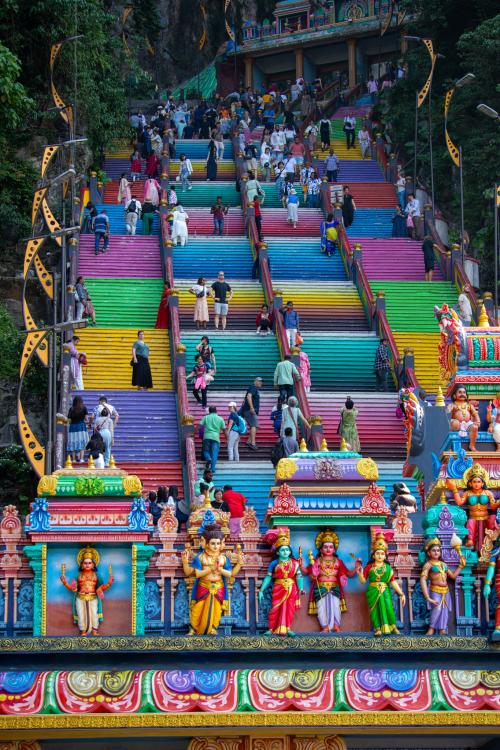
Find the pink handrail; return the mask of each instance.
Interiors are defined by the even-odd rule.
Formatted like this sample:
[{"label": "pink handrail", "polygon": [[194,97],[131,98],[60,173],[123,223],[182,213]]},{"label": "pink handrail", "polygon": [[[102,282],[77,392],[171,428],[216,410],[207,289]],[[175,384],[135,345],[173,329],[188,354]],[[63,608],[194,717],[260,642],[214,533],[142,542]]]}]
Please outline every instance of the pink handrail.
[{"label": "pink handrail", "polygon": [[[245,217],[250,244],[253,252],[257,252],[256,247],[260,241],[259,238],[254,216],[247,216],[247,198],[243,182],[241,188],[241,196],[242,210]],[[260,263],[261,277],[266,300],[269,305],[274,301],[274,291],[267,258],[261,258]],[[289,347],[282,315],[275,315],[277,339],[281,354],[283,356],[291,353]],[[311,414],[308,398],[302,381],[295,382],[295,390],[300,408],[306,420],[309,421]],[[311,432],[312,438],[316,450],[320,450],[321,440],[321,435],[317,432]]]},{"label": "pink handrail", "polygon": [[[177,410],[181,421],[180,436],[182,432],[182,420],[189,415],[189,405],[186,381],[186,369],[184,365],[175,363],[176,354],[182,350],[180,330],[179,311],[178,306],[169,306],[169,323],[171,343],[171,355],[175,369],[175,379],[177,395]],[[186,435],[185,440],[185,449],[189,499],[190,503],[194,498],[194,485],[197,479],[196,456],[195,442],[192,435]],[[165,212],[160,217],[160,240],[165,248],[169,239],[169,226]],[[173,266],[171,254],[163,254],[165,269],[165,275],[172,288],[174,284]],[[161,198],[166,199],[164,190]]]}]

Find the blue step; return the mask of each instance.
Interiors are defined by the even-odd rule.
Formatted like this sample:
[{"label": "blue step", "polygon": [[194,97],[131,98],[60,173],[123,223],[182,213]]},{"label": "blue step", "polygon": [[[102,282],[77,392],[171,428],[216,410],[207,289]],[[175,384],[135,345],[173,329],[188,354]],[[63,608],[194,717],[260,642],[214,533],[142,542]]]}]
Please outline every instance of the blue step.
[{"label": "blue step", "polygon": [[219,270],[226,268],[232,279],[250,279],[253,261],[248,240],[243,237],[194,237],[190,235],[188,248],[173,247],[173,260],[174,278],[190,278],[195,279],[202,275],[208,278],[215,278]]},{"label": "blue step", "polygon": [[[122,235],[126,234],[124,209],[122,205],[104,204],[97,205],[98,210],[104,209],[109,217],[111,234],[117,234]],[[155,214],[152,234],[159,234],[159,221],[158,214]],[[143,223],[140,218],[137,223],[136,230],[136,235],[143,235],[142,227]]]},{"label": "blue step", "polygon": [[274,279],[320,279],[324,281],[346,281],[345,269],[339,252],[330,258],[321,253],[320,238],[291,237],[280,239],[270,237],[268,241],[268,251],[271,264],[271,274]]},{"label": "blue step", "polygon": [[[216,488],[222,488],[227,484],[232,486],[233,490],[244,494],[248,501],[248,506],[254,507],[262,529],[265,530],[264,519],[267,511],[269,500],[269,492],[275,481],[275,473],[271,462],[266,460],[251,463],[218,461],[214,483]],[[241,459],[246,448],[240,448]],[[267,453],[263,449],[262,453]]]},{"label": "blue step", "polygon": [[[392,218],[394,215],[394,209],[390,208],[358,208],[355,213],[353,224],[347,230],[348,237],[370,237],[374,238],[391,237],[392,229]],[[355,189],[353,193],[355,196]]]},{"label": "blue step", "polygon": [[[175,157],[178,159],[183,152],[187,158],[194,159],[206,159],[207,155],[209,141],[204,139],[198,140],[190,140],[180,139],[176,141],[175,148]],[[224,160],[233,160],[233,151],[232,142],[225,138]]]}]

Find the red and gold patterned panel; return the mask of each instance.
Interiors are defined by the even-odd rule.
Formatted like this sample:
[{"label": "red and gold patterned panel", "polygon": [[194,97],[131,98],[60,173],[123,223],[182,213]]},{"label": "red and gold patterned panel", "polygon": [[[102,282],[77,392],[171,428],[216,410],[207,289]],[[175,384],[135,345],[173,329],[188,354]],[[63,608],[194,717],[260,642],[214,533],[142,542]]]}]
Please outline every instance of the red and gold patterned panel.
[{"label": "red and gold patterned panel", "polygon": [[331,711],[334,705],[334,670],[280,670],[271,669],[267,670],[251,670],[248,677],[248,687],[252,705],[259,711],[268,711],[272,712],[288,710],[311,711]]},{"label": "red and gold patterned panel", "polygon": [[345,692],[349,704],[355,711],[378,711],[390,709],[398,711],[425,711],[430,708],[432,697],[429,670],[411,670],[372,669],[359,670],[353,669],[346,671],[344,684]]},{"label": "red and gold patterned panel", "polygon": [[439,670],[439,677],[440,683],[447,701],[455,710],[462,711],[485,710],[500,710],[500,671],[458,670]]},{"label": "red and gold patterned panel", "polygon": [[89,713],[132,713],[138,711],[141,705],[143,672],[122,671],[116,672],[79,671],[69,672],[65,671],[57,674],[55,689],[57,703],[60,709],[66,713],[78,714]]},{"label": "red and gold patterned panel", "polygon": [[238,698],[238,670],[172,670],[155,672],[152,679],[152,692],[154,703],[159,710],[165,712],[180,712],[200,711],[225,713],[237,710]]},{"label": "red and gold patterned panel", "polygon": [[37,714],[42,711],[44,703],[45,686],[48,674],[47,672],[5,672],[0,674],[0,715],[16,715]]}]

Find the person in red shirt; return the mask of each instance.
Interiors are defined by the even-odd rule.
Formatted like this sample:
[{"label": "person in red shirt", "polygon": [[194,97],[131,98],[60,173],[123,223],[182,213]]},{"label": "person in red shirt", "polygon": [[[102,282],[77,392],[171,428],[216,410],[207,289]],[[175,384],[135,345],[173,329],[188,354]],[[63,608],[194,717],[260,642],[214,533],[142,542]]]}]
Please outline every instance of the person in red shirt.
[{"label": "person in red shirt", "polygon": [[298,136],[296,136],[290,148],[290,154],[294,157],[299,171],[302,166],[304,162],[305,152],[305,148],[304,144],[300,141]]},{"label": "person in red shirt", "polygon": [[260,242],[262,242],[263,237],[262,236],[262,219],[260,203],[258,196],[255,196],[253,200],[253,205],[256,225]]},{"label": "person in red shirt", "polygon": [[234,491],[231,486],[225,484],[223,491],[222,501],[228,505],[230,512],[229,528],[230,530],[231,536],[237,536],[240,534],[241,526],[241,522],[244,515],[244,511],[247,500],[245,496],[241,493]]}]

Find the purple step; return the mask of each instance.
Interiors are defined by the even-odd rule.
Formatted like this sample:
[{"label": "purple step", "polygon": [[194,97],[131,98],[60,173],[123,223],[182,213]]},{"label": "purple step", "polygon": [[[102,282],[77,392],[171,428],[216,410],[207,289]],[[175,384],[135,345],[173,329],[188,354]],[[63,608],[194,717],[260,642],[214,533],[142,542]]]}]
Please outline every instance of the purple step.
[{"label": "purple step", "polygon": [[[350,160],[340,160],[340,170],[338,176],[338,182],[341,184],[347,184],[351,182],[383,182],[385,181],[381,171],[376,161]],[[325,171],[324,166],[324,160],[320,160],[314,159],[315,167],[322,177]]]},{"label": "purple step", "polygon": [[94,253],[94,235],[88,235],[82,234],[80,240],[79,274],[91,278],[121,278],[125,277],[144,278],[162,278],[159,243],[159,236],[147,236],[137,235],[133,237],[125,235],[110,235],[110,239],[107,252],[96,257]]},{"label": "purple step", "polygon": [[[350,237],[351,247],[358,241],[362,247],[362,262],[368,279],[379,280],[393,280],[416,281],[423,280],[425,272],[423,254],[420,242],[404,238],[386,238],[380,239],[364,237],[358,238]],[[444,280],[436,262],[433,279],[438,280]]]},{"label": "purple step", "polygon": [[173,392],[157,391],[146,392],[128,391],[108,391],[102,392],[87,390],[81,393],[90,414],[97,404],[100,395],[106,395],[108,402],[116,408],[121,418],[115,431],[115,441],[112,452],[116,462],[137,462],[144,463],[174,461],[180,459],[175,395]]}]

